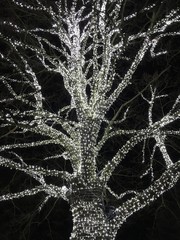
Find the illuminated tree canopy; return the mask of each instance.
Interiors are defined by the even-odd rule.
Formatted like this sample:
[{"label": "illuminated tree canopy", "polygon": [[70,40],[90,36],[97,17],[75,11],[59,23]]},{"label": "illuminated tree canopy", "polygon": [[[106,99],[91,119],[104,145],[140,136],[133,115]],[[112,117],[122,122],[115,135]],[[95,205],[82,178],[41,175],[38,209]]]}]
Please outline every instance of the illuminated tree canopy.
[{"label": "illuminated tree canopy", "polygon": [[[2,91],[0,97],[0,129],[1,133],[0,160],[0,166],[22,173],[33,180],[33,184],[25,189],[0,195],[0,201],[11,200],[44,193],[45,197],[43,203],[39,207],[39,212],[50,198],[61,198],[69,204],[72,213],[73,227],[70,240],[104,240],[115,239],[117,232],[130,216],[147,206],[168,190],[174,187],[180,177],[180,160],[176,157],[172,156],[167,146],[180,136],[178,125],[180,117],[180,96],[177,88],[172,98],[167,81],[169,67],[165,65],[159,69],[154,65],[155,71],[142,76],[144,60],[148,66],[153,61],[164,61],[169,54],[167,44],[172,39],[180,39],[180,6],[176,4],[170,8],[165,1],[151,1],[136,3],[125,0],[68,1],[64,0],[53,1],[35,0],[10,0],[11,5],[16,13],[15,17],[3,16],[0,23],[0,48],[1,70],[0,84]],[[136,174],[141,187],[129,186],[125,185],[121,192],[116,193],[111,181],[118,168],[123,168],[125,163],[132,168],[130,174]],[[108,206],[106,195],[116,201],[115,206]],[[29,161],[30,151],[34,151],[35,155]],[[137,155],[132,163],[133,154]]]}]

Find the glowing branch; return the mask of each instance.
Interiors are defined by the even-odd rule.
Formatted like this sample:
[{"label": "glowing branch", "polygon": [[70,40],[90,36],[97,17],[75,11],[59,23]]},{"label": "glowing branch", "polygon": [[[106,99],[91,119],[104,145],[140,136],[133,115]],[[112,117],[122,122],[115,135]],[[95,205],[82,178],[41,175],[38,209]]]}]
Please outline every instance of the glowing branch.
[{"label": "glowing branch", "polygon": [[152,183],[151,186],[141,192],[139,192],[136,196],[131,198],[132,199],[128,200],[121,206],[116,209],[116,218],[115,220],[118,225],[120,225],[129,217],[134,213],[148,205],[152,202],[154,201],[165,192],[172,188],[177,182],[179,180],[180,176],[180,161],[179,161],[174,164],[167,170],[163,173],[161,177]]},{"label": "glowing branch", "polygon": [[170,115],[170,114],[165,115],[160,121],[158,121],[152,125],[151,124],[148,128],[141,131],[129,139],[124,146],[120,149],[119,150],[112,159],[112,160],[107,163],[103,169],[101,173],[101,179],[106,182],[108,181],[111,175],[114,170],[124,158],[131,149],[137,144],[150,137],[157,132],[163,127],[180,118],[180,111],[176,111],[176,112]]},{"label": "glowing branch", "polygon": [[0,157],[0,166],[3,166],[12,169],[18,170],[26,173],[27,174],[32,176],[33,177],[37,180],[37,175],[38,177],[45,176],[49,176],[60,177],[63,179],[67,180],[67,181],[71,179],[71,174],[66,171],[62,171],[54,170],[44,169],[43,167],[32,165],[28,165],[25,163],[24,162],[18,163],[12,160],[10,160],[1,156]]},{"label": "glowing branch", "polygon": [[127,154],[136,144],[141,142],[147,138],[148,136],[148,130],[141,132],[132,137],[126,143],[115,155],[110,162],[107,163],[102,171],[101,175],[101,179],[106,182],[108,181],[112,174],[112,173],[114,170]]},{"label": "glowing branch", "polygon": [[61,187],[61,188],[51,184],[50,185],[42,186],[41,185],[33,188],[31,189],[26,189],[26,190],[15,193],[11,193],[0,196],[0,201],[3,201],[16,199],[21,198],[27,196],[31,196],[36,194],[40,192],[44,192],[50,196],[53,197],[58,198],[62,198],[67,201],[68,201],[68,199],[66,195],[68,191],[68,190],[65,186]]},{"label": "glowing branch", "polygon": [[130,82],[134,73],[139,65],[145,54],[149,48],[151,43],[150,39],[147,36],[142,45],[142,46],[136,55],[132,64],[131,65],[131,66],[125,75],[122,81],[112,94],[110,96],[108,99],[107,104],[107,109],[109,109],[109,108],[118,97],[121,92],[130,84],[132,83]]},{"label": "glowing branch", "polygon": [[38,186],[36,187],[31,189],[27,189],[23,191],[16,193],[11,193],[0,196],[0,201],[11,200],[21,198],[27,196],[31,196],[43,191],[43,187],[42,186]]}]

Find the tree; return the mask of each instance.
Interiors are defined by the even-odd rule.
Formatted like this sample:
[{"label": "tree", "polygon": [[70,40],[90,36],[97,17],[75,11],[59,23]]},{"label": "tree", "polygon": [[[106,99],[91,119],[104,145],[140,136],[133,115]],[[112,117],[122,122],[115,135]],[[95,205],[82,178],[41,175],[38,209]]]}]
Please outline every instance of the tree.
[{"label": "tree", "polygon": [[[0,165],[23,173],[34,180],[31,187],[12,193],[7,193],[0,196],[0,201],[10,200],[43,193],[45,197],[39,211],[50,198],[61,198],[68,202],[72,211],[73,227],[70,239],[115,239],[118,230],[129,217],[153,202],[166,191],[174,187],[180,177],[180,161],[177,157],[171,156],[168,150],[168,138],[180,136],[177,126],[180,115],[179,105],[180,97],[176,91],[174,96],[168,96],[167,80],[160,84],[170,68],[166,65],[159,69],[157,62],[154,66],[157,70],[148,75],[141,75],[142,61],[148,61],[152,58],[163,62],[168,53],[165,48],[168,41],[179,36],[180,8],[175,4],[170,7],[166,1],[159,3],[148,2],[139,4],[125,0],[85,1],[74,0],[70,3],[66,1],[23,1],[11,0],[11,5],[16,13],[12,19],[6,15],[1,23],[1,59],[2,69],[1,82],[2,92],[0,101],[1,105],[1,134],[2,144],[0,150]],[[134,189],[125,182],[120,194],[114,193],[111,181],[116,171],[125,161],[129,161],[127,174],[137,175],[138,184]],[[114,152],[107,155],[102,152],[114,142]],[[131,152],[137,155],[137,147],[143,151],[136,158],[128,157]],[[29,149],[34,149],[35,155],[29,161]],[[117,200],[113,206],[109,204],[108,198]],[[61,96],[57,96],[56,91],[59,86],[60,92]],[[48,177],[58,178],[50,183]],[[141,109],[136,108],[139,102]]]}]

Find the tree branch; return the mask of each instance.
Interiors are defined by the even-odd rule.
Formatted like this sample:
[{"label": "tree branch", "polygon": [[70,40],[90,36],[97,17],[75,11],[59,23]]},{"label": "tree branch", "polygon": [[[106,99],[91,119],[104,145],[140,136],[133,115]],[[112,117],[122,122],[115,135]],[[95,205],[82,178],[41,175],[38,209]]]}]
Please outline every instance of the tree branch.
[{"label": "tree branch", "polygon": [[65,180],[70,181],[72,177],[72,174],[68,173],[67,171],[63,171],[53,170],[45,169],[42,167],[34,165],[28,165],[23,162],[19,163],[13,161],[9,159],[5,158],[1,156],[0,157],[0,166],[9,167],[7,168],[18,170],[24,172],[29,175],[33,177],[37,180],[37,176],[38,178],[41,176],[49,176],[60,177]]},{"label": "tree branch", "polygon": [[150,137],[152,137],[152,133],[155,136],[160,130],[160,128],[162,128],[180,118],[180,110],[175,111],[177,112],[171,113],[171,112],[164,116],[161,120],[156,122],[145,129],[141,132],[142,131],[139,132],[128,140],[124,145],[115,155],[112,159],[112,160],[107,163],[103,169],[101,173],[101,180],[107,182],[110,178],[112,174],[112,173],[115,169],[120,163],[131,149],[137,144]]},{"label": "tree branch", "polygon": [[68,191],[69,191],[65,186],[59,187],[58,187],[54,185],[50,184],[51,185],[41,186],[43,185],[37,186],[31,189],[27,189],[23,191],[15,193],[10,193],[0,196],[0,201],[3,201],[16,199],[21,198],[27,196],[31,196],[36,194],[40,192],[44,192],[50,196],[53,197],[58,198],[62,198],[66,201],[68,201]]},{"label": "tree branch", "polygon": [[165,192],[174,187],[177,182],[180,178],[180,159],[179,161],[173,164],[169,169],[164,172],[160,178],[155,181],[146,189],[141,192],[140,192],[134,197],[128,200],[121,206],[116,209],[116,217],[114,221],[116,221],[119,226],[123,224],[126,220],[129,217],[136,212],[153,202],[160,196]]}]

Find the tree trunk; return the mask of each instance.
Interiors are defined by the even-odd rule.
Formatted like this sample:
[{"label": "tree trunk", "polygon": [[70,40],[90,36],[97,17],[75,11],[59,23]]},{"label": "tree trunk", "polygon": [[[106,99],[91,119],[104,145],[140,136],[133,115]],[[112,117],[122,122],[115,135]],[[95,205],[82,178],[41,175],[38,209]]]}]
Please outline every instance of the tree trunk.
[{"label": "tree trunk", "polygon": [[87,199],[83,200],[81,199],[77,199],[71,204],[71,208],[73,219],[73,228],[70,239],[73,240],[114,240],[116,235],[117,230],[116,230],[114,225],[111,221],[107,219],[107,217],[104,212],[101,205],[100,206],[99,200],[98,202],[96,198],[89,201]]}]

